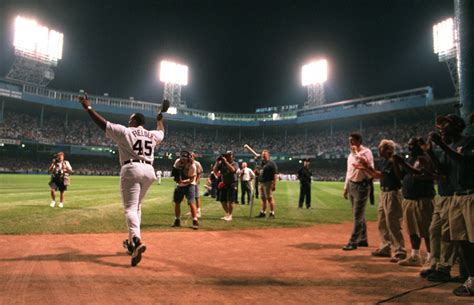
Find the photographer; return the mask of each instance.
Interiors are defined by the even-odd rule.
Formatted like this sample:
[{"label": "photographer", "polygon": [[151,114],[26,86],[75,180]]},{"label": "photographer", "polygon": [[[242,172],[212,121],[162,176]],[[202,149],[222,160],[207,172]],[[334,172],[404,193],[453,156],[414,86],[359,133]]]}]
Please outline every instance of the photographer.
[{"label": "photographer", "polygon": [[173,166],[173,175],[176,183],[176,187],[174,191],[173,198],[175,205],[175,220],[172,227],[180,227],[181,225],[180,219],[181,209],[180,204],[186,196],[193,220],[192,228],[196,231],[199,227],[196,203],[196,197],[195,193],[196,187],[194,183],[197,175],[197,168],[191,153],[187,151],[182,151],[179,158],[175,162]]},{"label": "photographer", "polygon": [[222,180],[218,186],[219,190],[219,199],[226,214],[222,219],[226,221],[232,221],[233,203],[236,197],[236,191],[238,163],[234,161],[233,151],[228,151],[223,155],[219,156],[216,161],[214,166],[213,171],[216,176],[220,173]]},{"label": "photographer", "polygon": [[54,208],[56,204],[55,199],[56,195],[55,194],[58,189],[60,192],[60,201],[58,205],[59,208],[63,208],[64,202],[64,193],[67,189],[67,187],[70,183],[69,175],[72,173],[72,168],[70,164],[67,160],[64,160],[64,152],[59,152],[55,154],[49,169],[50,174],[51,172],[51,179],[49,183],[51,190],[51,199],[50,207]]}]

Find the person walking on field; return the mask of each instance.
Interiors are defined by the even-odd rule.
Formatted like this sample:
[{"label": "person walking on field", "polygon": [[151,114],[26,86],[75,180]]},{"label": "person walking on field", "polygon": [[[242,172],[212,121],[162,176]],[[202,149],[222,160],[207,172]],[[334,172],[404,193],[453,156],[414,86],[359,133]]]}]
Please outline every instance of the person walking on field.
[{"label": "person walking on field", "polygon": [[[149,188],[157,178],[153,167],[154,153],[155,146],[162,142],[164,135],[164,131],[163,116],[161,111],[157,116],[156,130],[147,130],[144,128],[145,122],[145,118],[143,114],[139,113],[133,113],[130,117],[128,123],[128,127],[118,124],[111,123],[105,119],[92,108],[91,104],[86,94],[78,99],[95,124],[104,131],[107,137],[115,141],[118,147],[121,168],[120,175],[120,187],[124,211],[129,235],[128,240],[124,240],[124,245],[131,256],[131,267],[135,266],[142,260],[142,254],[146,251],[146,247],[142,240],[140,228],[141,222],[141,206],[146,193]],[[162,111],[165,113],[169,106],[169,102],[165,100],[162,105]]]}]

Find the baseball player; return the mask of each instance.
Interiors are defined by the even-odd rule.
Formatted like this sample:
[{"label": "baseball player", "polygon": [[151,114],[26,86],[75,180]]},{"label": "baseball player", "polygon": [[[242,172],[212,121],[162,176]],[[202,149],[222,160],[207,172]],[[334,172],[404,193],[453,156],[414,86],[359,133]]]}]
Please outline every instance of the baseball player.
[{"label": "baseball player", "polygon": [[[139,113],[134,113],[129,117],[128,128],[119,124],[113,124],[94,111],[86,95],[79,98],[80,102],[91,118],[101,129],[105,131],[107,137],[115,141],[118,146],[121,169],[120,174],[120,186],[125,216],[129,234],[128,242],[124,243],[128,246],[129,254],[131,254],[131,267],[135,266],[141,261],[142,255],[146,250],[146,246],[142,241],[140,229],[141,217],[141,204],[148,189],[156,179],[155,171],[152,165],[154,158],[154,148],[164,139],[164,131],[163,116],[161,112],[157,115],[157,121],[156,130],[147,130],[143,127],[145,123],[145,118],[143,114]],[[169,102],[165,100],[162,106],[162,111],[165,112],[169,106]]]},{"label": "baseball player", "polygon": [[161,179],[163,174],[161,170],[157,170],[156,173],[157,180],[157,184],[160,185],[161,183]]},{"label": "baseball player", "polygon": [[55,199],[56,190],[60,190],[60,201],[58,205],[59,208],[63,208],[64,200],[64,192],[66,191],[69,184],[69,176],[72,172],[72,168],[70,164],[67,160],[64,160],[64,152],[58,152],[52,162],[49,168],[49,172],[51,173],[51,179],[49,183],[51,190],[51,197],[52,199],[50,205],[51,208],[54,208],[56,204]]}]

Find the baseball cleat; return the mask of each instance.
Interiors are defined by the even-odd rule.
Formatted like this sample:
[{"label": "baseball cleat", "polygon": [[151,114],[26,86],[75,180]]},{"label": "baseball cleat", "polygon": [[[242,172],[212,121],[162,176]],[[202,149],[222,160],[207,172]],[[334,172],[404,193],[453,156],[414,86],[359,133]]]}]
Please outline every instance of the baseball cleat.
[{"label": "baseball cleat", "polygon": [[59,208],[63,208],[63,203],[60,202],[58,205]]},{"label": "baseball cleat", "polygon": [[198,230],[199,226],[199,224],[197,220],[193,220],[193,222],[192,229],[197,230]]},{"label": "baseball cleat", "polygon": [[139,245],[134,248],[132,255],[131,262],[131,266],[134,267],[140,262],[142,258],[142,254],[146,251],[146,245],[141,243]]},{"label": "baseball cleat", "polygon": [[56,207],[55,206],[55,201],[51,201],[50,206],[52,208]]},{"label": "baseball cleat", "polygon": [[133,254],[133,245],[130,243],[129,243],[128,239],[125,239],[123,242],[123,246],[127,251],[128,254],[131,255]]}]

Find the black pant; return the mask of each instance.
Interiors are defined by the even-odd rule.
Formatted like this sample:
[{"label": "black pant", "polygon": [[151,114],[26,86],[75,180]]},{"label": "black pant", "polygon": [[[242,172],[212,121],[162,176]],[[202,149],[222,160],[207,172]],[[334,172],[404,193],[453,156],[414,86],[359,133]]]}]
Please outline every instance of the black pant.
[{"label": "black pant", "polygon": [[249,181],[241,181],[241,203],[244,204],[245,204],[245,197],[247,197],[247,201],[249,205],[250,204],[251,196],[251,182]]},{"label": "black pant", "polygon": [[306,206],[307,208],[311,207],[311,184],[303,183],[301,183],[300,186],[300,193],[298,207],[302,209],[303,203],[306,199]]}]

